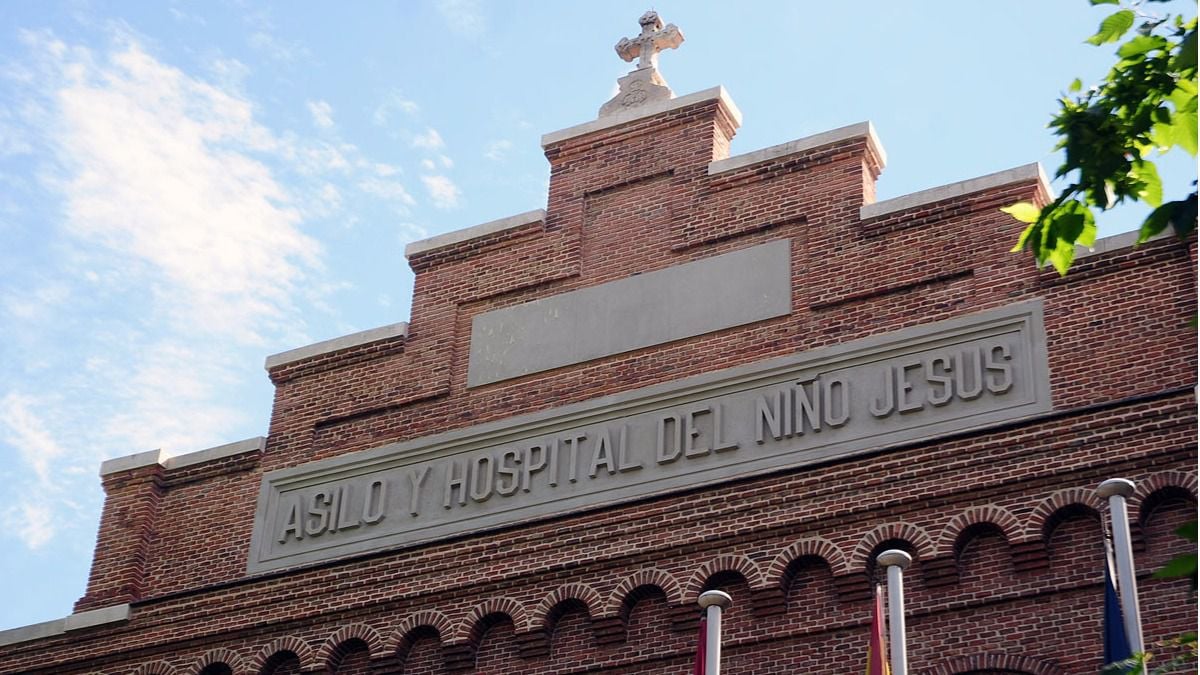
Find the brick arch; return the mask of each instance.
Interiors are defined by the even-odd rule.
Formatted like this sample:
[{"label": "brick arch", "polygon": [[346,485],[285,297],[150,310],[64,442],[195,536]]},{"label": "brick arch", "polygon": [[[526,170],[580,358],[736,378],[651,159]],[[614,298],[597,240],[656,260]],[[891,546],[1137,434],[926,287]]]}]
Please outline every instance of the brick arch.
[{"label": "brick arch", "polygon": [[962,656],[945,659],[930,668],[920,671],[920,675],[956,675],[973,671],[986,670],[1010,671],[1032,675],[1064,675],[1065,671],[1052,660],[1021,655],[1014,655],[994,652],[967,656]]},{"label": "brick arch", "polygon": [[763,589],[767,586],[766,578],[762,573],[758,565],[745,555],[723,554],[705,563],[693,573],[684,589],[684,597],[689,604],[696,601],[703,588],[704,584],[714,575],[723,572],[736,572],[742,576],[751,590]]},{"label": "brick arch", "polygon": [[660,588],[666,596],[669,603],[675,605],[684,605],[684,598],[682,588],[673,575],[657,568],[645,568],[635,572],[625,579],[613,590],[604,609],[604,616],[609,617],[619,616],[626,598],[637,588],[645,586],[654,586]]},{"label": "brick arch", "polygon": [[852,559],[852,568],[857,569],[867,569],[870,562],[868,558],[873,550],[880,544],[889,540],[904,540],[913,546],[917,554],[917,559],[931,559],[934,548],[933,542],[925,530],[913,524],[904,522],[895,522],[881,525],[874,528],[861,538],[855,549]]},{"label": "brick arch", "polygon": [[1082,506],[1099,514],[1103,512],[1105,505],[1102,499],[1096,495],[1094,489],[1077,487],[1057,491],[1053,493],[1037,505],[1029,515],[1026,521],[1024,536],[1026,540],[1040,540],[1044,538],[1046,527],[1050,524],[1052,516],[1061,509],[1073,506]]},{"label": "brick arch", "polygon": [[189,675],[198,675],[206,666],[222,663],[228,666],[234,675],[243,675],[247,672],[241,656],[232,650],[224,648],[217,648],[209,651],[200,656],[186,671]]},{"label": "brick arch", "polygon": [[317,663],[327,667],[331,665],[333,660],[342,656],[341,647],[350,640],[359,640],[366,644],[371,659],[376,659],[385,653],[382,640],[378,632],[371,626],[359,623],[347,625],[340,628],[323,643],[316,653]]},{"label": "brick arch", "polygon": [[382,653],[389,655],[395,655],[408,643],[412,634],[417,630],[425,627],[432,628],[438,635],[440,640],[444,643],[453,637],[453,624],[446,616],[437,610],[425,609],[408,615],[382,645]]},{"label": "brick arch", "polygon": [[293,636],[283,636],[276,639],[259,650],[249,664],[250,670],[255,673],[260,673],[270,659],[275,655],[281,652],[293,652],[300,661],[302,671],[310,671],[314,669],[316,663],[312,649],[305,641]]},{"label": "brick arch", "polygon": [[1142,513],[1143,504],[1154,495],[1162,491],[1175,489],[1185,491],[1195,500],[1197,496],[1198,487],[1196,475],[1181,471],[1172,470],[1154,473],[1136,484],[1134,495],[1128,500],[1132,520],[1137,523],[1144,524],[1146,515]]},{"label": "brick arch", "polygon": [[1000,529],[1010,544],[1018,542],[1024,531],[1019,521],[1009,510],[996,505],[990,504],[985,506],[975,506],[968,508],[951,519],[943,529],[934,552],[934,557],[949,557],[957,554],[956,547],[962,534],[969,528],[976,525],[991,524]]},{"label": "brick arch", "polygon": [[176,675],[177,670],[168,662],[160,660],[141,664],[132,673],[132,675]]},{"label": "brick arch", "polygon": [[488,599],[477,605],[461,620],[452,640],[454,644],[469,644],[474,642],[477,637],[476,633],[482,621],[490,615],[499,614],[506,615],[513,623],[515,632],[520,633],[529,632],[529,622],[527,613],[522,603],[512,598],[506,597],[497,597]]},{"label": "brick arch", "polygon": [[530,628],[534,630],[550,628],[551,612],[564,601],[575,600],[584,604],[590,617],[596,617],[603,606],[601,596],[588,585],[580,583],[569,583],[555,589],[546,595],[530,615]]},{"label": "brick arch", "polygon": [[764,574],[769,583],[778,584],[781,588],[784,584],[788,567],[797,559],[808,556],[820,558],[826,562],[835,576],[845,574],[849,572],[847,561],[841,549],[828,540],[821,537],[807,537],[793,543],[780,552],[768,566]]}]

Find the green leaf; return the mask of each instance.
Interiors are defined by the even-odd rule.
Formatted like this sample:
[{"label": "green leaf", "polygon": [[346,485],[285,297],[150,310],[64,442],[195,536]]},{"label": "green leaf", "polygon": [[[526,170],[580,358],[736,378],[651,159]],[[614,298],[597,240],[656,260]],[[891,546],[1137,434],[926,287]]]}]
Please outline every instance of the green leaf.
[{"label": "green leaf", "polygon": [[1173,144],[1177,145],[1194,157],[1197,155],[1198,143],[1198,123],[1200,119],[1195,111],[1176,112],[1172,119],[1172,126],[1171,139]]},{"label": "green leaf", "polygon": [[1154,578],[1163,579],[1168,579],[1192,576],[1197,573],[1197,555],[1193,553],[1179,555],[1173,558],[1164,566],[1153,574]]},{"label": "green leaf", "polygon": [[1191,30],[1183,38],[1179,46],[1179,50],[1172,64],[1173,69],[1181,71],[1197,68],[1197,45],[1196,30]]},{"label": "green leaf", "polygon": [[1103,20],[1096,34],[1086,40],[1089,44],[1100,45],[1117,41],[1134,25],[1135,19],[1134,11],[1129,10],[1121,10]]},{"label": "green leaf", "polygon": [[1131,164],[1130,174],[1132,178],[1140,184],[1136,193],[1137,198],[1154,207],[1162,205],[1162,183],[1154,163],[1149,161],[1137,160]]},{"label": "green leaf", "polygon": [[1167,42],[1164,38],[1157,36],[1139,36],[1130,40],[1121,46],[1117,53],[1119,57],[1126,59],[1143,55],[1150,51],[1157,49],[1166,48]]},{"label": "green leaf", "polygon": [[1197,527],[1198,523],[1195,519],[1186,523],[1175,530],[1174,534],[1194,543],[1197,542]]},{"label": "green leaf", "polygon": [[1082,83],[1081,79],[1075,78],[1069,86],[1068,90],[1071,92],[1079,92],[1082,88]]},{"label": "green leaf", "polygon": [[1119,0],[1090,0],[1090,4],[1094,6],[1104,4],[1119,4]]},{"label": "green leaf", "polygon": [[1040,208],[1029,202],[1019,202],[999,209],[1020,221],[1029,224],[1036,222],[1040,212]]},{"label": "green leaf", "polygon": [[1154,209],[1141,225],[1137,242],[1139,244],[1144,243],[1167,228],[1170,224],[1178,203],[1173,201]]}]

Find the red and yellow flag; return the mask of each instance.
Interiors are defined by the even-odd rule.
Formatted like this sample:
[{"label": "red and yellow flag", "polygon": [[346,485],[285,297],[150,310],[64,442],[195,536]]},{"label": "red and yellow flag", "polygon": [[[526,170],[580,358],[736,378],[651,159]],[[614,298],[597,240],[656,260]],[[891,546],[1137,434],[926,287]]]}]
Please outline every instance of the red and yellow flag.
[{"label": "red and yellow flag", "polygon": [[705,675],[706,665],[706,646],[707,622],[705,618],[701,618],[699,625],[699,629],[697,650],[692,671],[692,675]]},{"label": "red and yellow flag", "polygon": [[876,585],[874,592],[874,603],[867,659],[866,675],[891,675],[887,659],[886,641],[884,632],[883,607],[883,602],[881,586]]}]

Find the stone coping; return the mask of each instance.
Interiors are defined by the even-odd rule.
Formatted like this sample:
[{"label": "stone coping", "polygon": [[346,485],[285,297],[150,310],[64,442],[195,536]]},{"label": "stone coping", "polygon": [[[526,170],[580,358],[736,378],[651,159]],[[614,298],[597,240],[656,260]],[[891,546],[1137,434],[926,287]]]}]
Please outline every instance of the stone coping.
[{"label": "stone coping", "polygon": [[620,113],[602,117],[592,121],[542,135],[541,144],[543,148],[576,137],[615,127],[675,110],[708,100],[718,100],[725,108],[729,114],[735,127],[740,127],[742,120],[741,112],[734,103],[726,90],[721,85],[687,95],[650,104]]},{"label": "stone coping", "polygon": [[268,356],[265,361],[265,367],[267,371],[304,359],[385,339],[397,337],[407,338],[409,324],[404,321],[338,337]]},{"label": "stone coping", "polygon": [[406,259],[440,248],[449,246],[537,222],[545,222],[546,212],[543,208],[487,222],[470,227],[452,231],[421,240],[408,243],[405,248],[404,253]]},{"label": "stone coping", "polygon": [[[1096,240],[1091,248],[1079,245],[1076,248],[1076,259],[1083,258],[1135,246],[1140,233],[1138,229],[1129,232],[1121,233]],[[1148,239],[1146,243],[1152,242],[1172,236],[1172,230],[1168,229]]]},{"label": "stone coping", "polygon": [[261,452],[265,449],[266,438],[260,436],[193,452],[173,456],[160,449],[142,452],[106,460],[101,464],[100,473],[102,477],[111,474],[148,466],[159,465],[166,469],[176,469],[212,461],[254,450]]},{"label": "stone coping", "polygon": [[129,619],[130,611],[130,604],[122,604],[77,613],[61,618],[0,631],[0,647],[59,635],[68,632],[110,623],[122,622]]},{"label": "stone coping", "polygon": [[866,121],[819,133],[770,147],[712,162],[708,166],[708,176],[739,169],[754,164],[776,159],[840,141],[865,136],[870,147],[879,158],[881,168],[886,165],[886,154],[870,121]]},{"label": "stone coping", "polygon": [[951,198],[1002,186],[1020,181],[1037,180],[1048,195],[1052,195],[1048,180],[1039,163],[1033,163],[941,186],[862,206],[860,210],[860,218],[864,220],[895,212],[901,211]]}]

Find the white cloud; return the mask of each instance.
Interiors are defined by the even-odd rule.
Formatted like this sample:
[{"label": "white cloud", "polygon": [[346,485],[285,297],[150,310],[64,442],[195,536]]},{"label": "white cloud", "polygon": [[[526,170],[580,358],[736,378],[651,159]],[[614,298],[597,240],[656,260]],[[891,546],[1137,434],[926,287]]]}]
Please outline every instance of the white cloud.
[{"label": "white cloud", "polygon": [[425,170],[431,172],[437,170],[437,164],[433,160],[429,159],[422,159],[420,162],[420,166]]},{"label": "white cloud", "polygon": [[8,445],[17,449],[25,463],[30,466],[41,483],[49,485],[52,481],[50,467],[52,462],[64,454],[64,449],[52,436],[44,423],[35,413],[33,409],[41,407],[38,401],[27,395],[10,392],[0,400],[0,435]]},{"label": "white cloud", "polygon": [[0,520],[3,524],[6,531],[12,532],[31,550],[40,549],[52,540],[57,532],[54,522],[52,509],[49,505],[35,501],[22,501],[5,509],[0,514]]},{"label": "white cloud", "polygon": [[505,159],[508,152],[513,146],[512,142],[505,139],[490,141],[485,147],[483,155],[486,159],[493,161],[501,161]]},{"label": "white cloud", "polygon": [[436,150],[444,147],[444,142],[438,131],[430,126],[423,134],[416,134],[411,141],[412,147],[431,150]]},{"label": "white cloud", "polygon": [[392,91],[387,94],[384,99],[375,109],[372,116],[373,123],[378,126],[386,126],[397,111],[407,115],[415,115],[419,110],[418,104],[404,97],[398,92]]},{"label": "white cloud", "polygon": [[292,63],[302,58],[310,57],[310,52],[298,42],[284,40],[267,31],[259,30],[250,35],[248,42],[251,47],[262,52],[272,59],[282,63]]},{"label": "white cloud", "polygon": [[62,63],[66,82],[56,93],[60,116],[58,134],[54,141],[67,174],[62,184],[69,228],[78,236],[117,255],[158,270],[169,286],[162,299],[169,305],[186,307],[190,321],[232,336],[254,337],[256,320],[279,316],[289,303],[289,291],[318,260],[320,245],[299,230],[299,213],[288,205],[289,195],[254,153],[275,146],[270,133],[254,122],[251,104],[159,62],[130,42],[101,67],[77,62]]},{"label": "white cloud", "polygon": [[422,176],[421,179],[435,206],[444,209],[453,208],[459,205],[460,190],[449,177],[441,175],[434,175],[430,176]]},{"label": "white cloud", "polygon": [[306,105],[312,117],[313,123],[318,127],[324,129],[328,129],[334,126],[332,115],[333,112],[331,104],[323,100],[318,101],[308,101]]},{"label": "white cloud", "polygon": [[64,535],[92,537],[92,524],[70,510],[98,508],[95,469],[100,459],[159,447],[179,453],[225,442],[248,425],[246,408],[229,395],[262,375],[248,364],[260,362],[264,344],[306,344],[299,304],[313,301],[311,289],[336,288],[323,277],[321,245],[304,231],[313,213],[341,208],[343,193],[330,177],[374,173],[353,145],[281,137],[258,122],[255,105],[227,80],[245,77],[239,62],[226,60],[206,81],[156,59],[129,36],[118,36],[109,47],[93,50],[67,44],[47,32],[21,34],[30,52],[18,71],[0,73],[6,105],[27,131],[37,178],[51,201],[33,217],[15,223],[27,241],[54,242],[37,249],[29,269],[13,269],[0,292],[0,456],[12,455],[11,475],[32,485],[29,496],[0,507],[1,530],[30,549]]},{"label": "white cloud", "polygon": [[454,32],[467,38],[476,38],[482,35],[486,30],[486,23],[480,4],[477,0],[438,0],[436,7],[442,15],[448,26]]},{"label": "white cloud", "polygon": [[416,201],[400,181],[374,177],[368,177],[358,183],[358,187],[364,192],[391,202],[394,206],[405,207],[415,205]]}]

